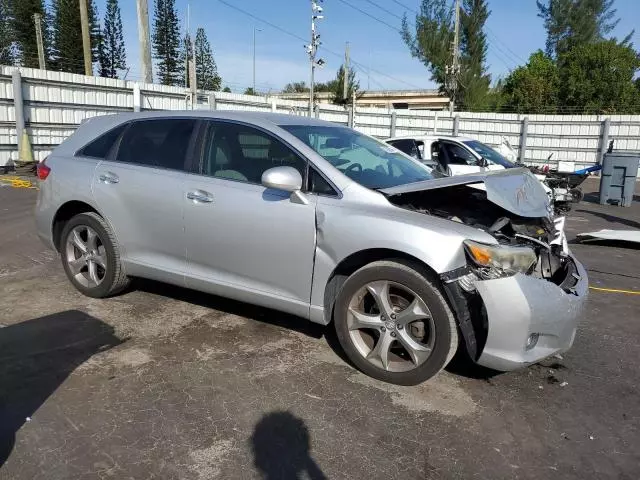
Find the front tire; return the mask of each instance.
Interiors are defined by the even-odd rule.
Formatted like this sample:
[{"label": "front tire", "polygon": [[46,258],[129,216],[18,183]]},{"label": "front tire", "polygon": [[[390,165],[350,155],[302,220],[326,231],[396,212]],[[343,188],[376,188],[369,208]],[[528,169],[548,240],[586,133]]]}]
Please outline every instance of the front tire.
[{"label": "front tire", "polygon": [[380,380],[399,385],[416,385],[436,375],[448,364],[458,348],[458,334],[454,315],[434,281],[421,274],[421,268],[411,263],[399,261],[377,261],[363,267],[351,275],[345,282],[336,300],[334,312],[334,323],[338,339],[347,356],[363,373]]},{"label": "front tire", "polygon": [[87,296],[95,298],[102,298],[114,295],[125,289],[129,284],[129,279],[125,274],[121,264],[119,249],[114,235],[106,221],[95,212],[86,212],[72,217],[66,224],[62,232],[60,246],[60,253],[63,267],[67,276],[76,289]]}]

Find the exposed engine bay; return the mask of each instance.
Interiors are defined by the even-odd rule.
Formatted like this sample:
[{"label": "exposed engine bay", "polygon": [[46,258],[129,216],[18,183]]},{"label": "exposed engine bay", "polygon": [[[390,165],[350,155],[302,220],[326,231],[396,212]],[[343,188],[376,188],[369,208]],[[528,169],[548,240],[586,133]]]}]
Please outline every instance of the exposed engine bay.
[{"label": "exposed engine bay", "polygon": [[[551,281],[567,291],[576,283],[574,279],[569,279],[572,262],[569,257],[563,230],[564,226],[564,218],[555,219],[550,216],[540,217],[525,217],[517,215],[490,201],[485,190],[476,188],[472,185],[456,185],[443,188],[408,192],[388,196],[389,201],[399,207],[465,224],[485,231],[493,236],[503,246],[526,246],[532,248],[536,253],[538,261],[527,274]],[[483,273],[481,269],[478,273],[485,279],[491,279],[489,270]]]}]

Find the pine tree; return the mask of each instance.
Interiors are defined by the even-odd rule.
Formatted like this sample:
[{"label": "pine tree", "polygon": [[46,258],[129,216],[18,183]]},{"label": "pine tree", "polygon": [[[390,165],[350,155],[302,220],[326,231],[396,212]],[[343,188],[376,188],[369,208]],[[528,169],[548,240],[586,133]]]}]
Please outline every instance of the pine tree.
[{"label": "pine tree", "polygon": [[[42,14],[44,20],[48,19],[45,15],[44,0],[10,0],[9,6],[13,16],[12,32],[16,43],[18,60],[22,66],[38,68],[38,54],[33,15],[36,13]],[[44,41],[47,52],[49,48],[48,34]],[[46,21],[43,27],[43,34],[47,31]]]},{"label": "pine tree", "polygon": [[180,86],[184,86],[189,89],[190,83],[190,74],[188,68],[188,60],[191,60],[193,57],[193,47],[190,35],[187,32],[182,39],[180,51],[179,56],[178,68],[181,69],[181,73],[182,77],[179,83]]},{"label": "pine tree", "polygon": [[180,33],[177,13],[175,7],[175,0],[156,0],[155,3],[153,40],[154,56],[157,60],[158,72],[158,76],[161,83],[165,85],[180,85],[184,83],[184,71],[183,67],[180,63]]},{"label": "pine tree", "polygon": [[196,66],[197,89],[220,91],[222,81],[217,71],[217,66],[214,59],[210,45],[205,32],[203,28],[198,28],[196,32],[195,44],[194,49]]},{"label": "pine tree", "polygon": [[[61,71],[84,74],[84,56],[79,4],[77,0],[54,0],[52,4],[53,10],[53,23],[52,27],[53,43],[52,59],[56,69]],[[95,6],[93,0],[87,0],[88,9],[92,62],[97,62],[99,58],[100,35]]]},{"label": "pine tree", "polygon": [[616,9],[613,8],[615,0],[537,0],[538,16],[543,19],[545,28],[547,32],[546,49],[547,55],[553,58],[557,58],[574,47],[604,39],[617,25],[619,21],[616,17]]},{"label": "pine tree", "polygon": [[[431,79],[440,85],[440,90],[446,93],[448,77],[446,73],[446,66],[451,65],[452,59],[451,46],[454,39],[454,13],[450,6],[450,0],[423,0],[419,14],[415,17],[415,31],[411,32],[409,22],[405,16],[403,21],[402,36],[412,55],[421,60],[431,73]],[[484,27],[490,14],[486,0],[464,0],[461,10],[461,70],[458,80],[458,87],[455,102],[470,108],[477,108],[483,104],[489,91],[490,78],[486,70],[487,42]]]},{"label": "pine tree", "polygon": [[463,7],[461,11],[461,37],[462,63],[460,84],[462,84],[460,100],[464,109],[474,110],[483,108],[488,95],[491,78],[487,72],[486,59],[488,48],[486,35],[483,30],[490,13],[486,0],[464,0]]},{"label": "pine tree", "polygon": [[117,0],[107,0],[104,24],[100,46],[100,75],[104,77],[114,78],[118,78],[118,70],[122,70],[126,69],[126,56],[120,10]]},{"label": "pine tree", "polygon": [[0,0],[0,64],[5,65],[13,65],[16,59],[14,41],[14,37],[12,31],[12,20],[9,5],[7,0]]}]

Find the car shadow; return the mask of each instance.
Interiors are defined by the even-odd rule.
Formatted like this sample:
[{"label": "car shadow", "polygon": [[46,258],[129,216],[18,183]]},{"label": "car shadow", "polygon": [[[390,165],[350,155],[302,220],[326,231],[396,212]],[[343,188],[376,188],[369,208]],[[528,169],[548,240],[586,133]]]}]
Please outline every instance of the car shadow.
[{"label": "car shadow", "polygon": [[474,362],[466,351],[464,345],[461,345],[449,364],[444,369],[449,373],[471,379],[488,381],[494,377],[503,374],[504,372],[497,371],[480,365]]},{"label": "car shadow", "polygon": [[[275,310],[185,288],[175,286],[152,280],[137,278],[132,286],[133,289],[170,298],[234,315],[240,316],[286,329],[290,329],[316,339],[324,338],[327,344],[337,356],[348,365],[355,369],[358,369],[348,357],[341,346],[334,328],[330,325],[326,326],[311,322],[302,318]],[[479,365],[471,360],[462,345],[445,370],[450,373],[472,379],[487,380],[502,373]]]},{"label": "car shadow", "polygon": [[0,328],[0,468],[4,465],[14,447],[16,433],[37,411],[40,407],[78,366],[97,353],[115,347],[123,342],[115,336],[113,327],[81,311],[70,310],[26,321]]},{"label": "car shadow", "polygon": [[318,324],[296,316],[271,309],[210,294],[151,280],[137,278],[131,287],[137,290],[166,297],[223,312],[247,318],[275,326],[295,331],[316,339],[324,338],[330,348],[346,363],[356,368],[348,358],[340,345],[333,327]]},{"label": "car shadow", "polygon": [[276,411],[263,416],[256,425],[249,442],[253,455],[254,465],[264,479],[271,480],[308,478],[312,480],[323,480],[327,478],[311,456],[311,440],[308,428],[303,420],[286,411]]},{"label": "car shadow", "polygon": [[136,279],[132,288],[149,293],[158,295],[231,314],[247,318],[280,327],[287,328],[317,339],[322,338],[328,327],[304,320],[299,317],[264,307],[254,305],[194,290],[145,279]]}]

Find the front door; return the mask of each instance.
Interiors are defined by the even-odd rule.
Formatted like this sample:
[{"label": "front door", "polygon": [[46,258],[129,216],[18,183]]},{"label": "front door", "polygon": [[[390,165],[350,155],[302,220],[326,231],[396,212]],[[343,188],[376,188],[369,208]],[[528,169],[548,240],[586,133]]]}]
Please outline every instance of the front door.
[{"label": "front door", "polygon": [[112,159],[103,160],[97,167],[93,179],[93,194],[99,207],[112,227],[121,248],[128,274],[145,276],[172,281],[179,277],[183,280],[186,267],[183,215],[184,211],[185,178],[189,176],[185,171],[185,164],[195,131],[196,120],[175,118],[142,120],[131,123],[123,133],[117,151]]},{"label": "front door", "polygon": [[261,185],[262,172],[277,166],[293,166],[304,176],[307,162],[271,134],[246,125],[220,121],[210,121],[201,151],[200,176],[192,175],[187,181],[187,196],[185,207],[185,224],[188,265],[187,286],[242,300],[287,310],[300,315],[308,315],[315,246],[315,195],[305,195],[307,203],[295,203],[286,192],[268,189]]},{"label": "front door", "polygon": [[442,162],[443,158],[447,168],[447,173],[451,176],[461,175],[480,172],[484,170],[480,163],[481,160],[467,149],[460,145],[452,142],[440,140],[439,145],[439,154]]}]

